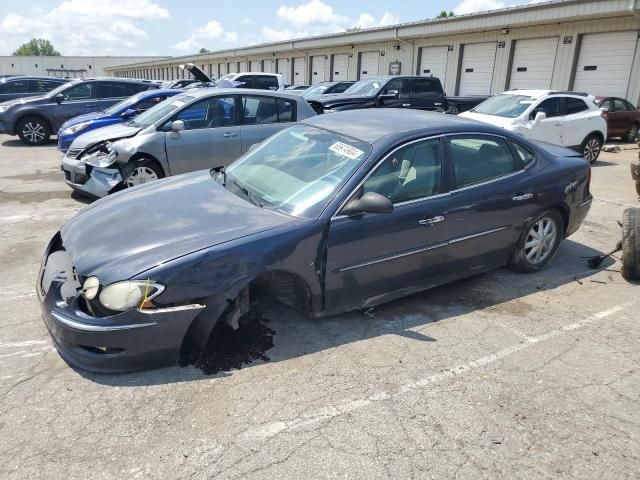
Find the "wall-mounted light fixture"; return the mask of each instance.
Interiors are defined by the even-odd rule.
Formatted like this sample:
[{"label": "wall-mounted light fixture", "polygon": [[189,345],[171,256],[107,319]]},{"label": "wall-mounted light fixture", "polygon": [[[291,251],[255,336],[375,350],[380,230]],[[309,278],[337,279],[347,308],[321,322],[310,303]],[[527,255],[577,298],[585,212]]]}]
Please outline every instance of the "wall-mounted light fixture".
[{"label": "wall-mounted light fixture", "polygon": [[502,34],[509,34],[510,30],[508,29],[503,29],[502,32]]}]

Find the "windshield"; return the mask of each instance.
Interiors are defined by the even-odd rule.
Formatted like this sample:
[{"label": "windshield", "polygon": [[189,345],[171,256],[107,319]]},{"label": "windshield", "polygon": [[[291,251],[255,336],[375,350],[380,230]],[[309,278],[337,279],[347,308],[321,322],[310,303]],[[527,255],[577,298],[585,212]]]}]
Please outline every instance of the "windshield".
[{"label": "windshield", "polygon": [[109,115],[115,115],[122,111],[126,110],[128,107],[137,103],[143,94],[142,92],[138,94],[134,95],[123,100],[115,104],[109,108],[105,110],[105,113]]},{"label": "windshield", "polygon": [[154,124],[166,116],[177,110],[190,101],[195,97],[184,95],[179,95],[167,99],[147,110],[143,113],[135,117],[135,119],[132,124],[139,127],[145,127]]},{"label": "windshield", "polygon": [[357,82],[347,89],[344,93],[346,95],[360,96],[364,96],[368,97],[376,95],[385,83],[378,79],[369,79],[367,80],[362,80]]},{"label": "windshield", "polygon": [[316,218],[323,210],[340,187],[345,183],[368,156],[372,150],[369,144],[306,125],[295,125],[275,135],[234,163],[227,169],[228,181],[236,181],[253,195],[261,200],[265,207],[275,209],[291,215],[306,218]]},{"label": "windshield", "polygon": [[302,96],[305,98],[311,98],[322,94],[330,87],[327,85],[318,85],[311,87],[303,91],[302,92]]},{"label": "windshield", "polygon": [[473,111],[481,114],[513,118],[517,117],[523,113],[527,108],[535,102],[535,98],[523,95],[500,94],[490,98],[476,107]]}]

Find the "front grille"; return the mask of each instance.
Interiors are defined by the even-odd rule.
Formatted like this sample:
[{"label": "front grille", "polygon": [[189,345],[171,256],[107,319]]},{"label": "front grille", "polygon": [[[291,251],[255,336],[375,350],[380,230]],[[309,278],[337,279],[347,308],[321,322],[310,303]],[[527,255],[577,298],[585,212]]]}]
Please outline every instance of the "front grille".
[{"label": "front grille", "polygon": [[75,159],[79,156],[83,149],[69,149],[67,152],[66,156],[71,159]]},{"label": "front grille", "polygon": [[69,171],[64,170],[64,172],[65,180],[70,181],[71,181],[71,175]]}]

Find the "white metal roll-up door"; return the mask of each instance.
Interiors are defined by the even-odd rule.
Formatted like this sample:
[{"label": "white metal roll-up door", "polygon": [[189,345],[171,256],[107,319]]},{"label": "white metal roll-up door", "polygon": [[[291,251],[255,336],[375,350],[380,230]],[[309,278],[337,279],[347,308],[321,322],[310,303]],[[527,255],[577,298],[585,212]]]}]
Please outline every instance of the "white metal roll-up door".
[{"label": "white metal roll-up door", "polygon": [[290,83],[289,78],[289,60],[287,59],[282,58],[276,60],[277,64],[276,66],[277,70],[277,73],[281,74],[285,83]]},{"label": "white metal roll-up door", "polygon": [[463,48],[463,56],[460,77],[459,95],[489,95],[491,91],[497,44],[496,42],[484,42],[486,43],[466,44]]},{"label": "white metal roll-up door", "polygon": [[348,80],[349,58],[349,54],[333,54],[333,66],[331,79],[334,81],[344,81]]},{"label": "white metal roll-up door", "polygon": [[240,61],[242,62],[238,62],[238,72],[235,73],[247,72],[247,62],[245,61]]},{"label": "white metal roll-up door", "polygon": [[304,85],[306,81],[305,77],[306,77],[305,73],[306,69],[306,59],[303,57],[298,57],[293,59],[294,64],[293,73],[294,71],[293,85]]},{"label": "white metal roll-up door", "polygon": [[273,73],[274,69],[274,60],[268,59],[270,60],[264,60],[263,63],[263,70],[261,71],[268,73]]},{"label": "white metal roll-up door", "polygon": [[431,75],[439,78],[444,87],[446,80],[446,76],[448,56],[448,46],[436,46],[434,47],[422,47],[420,51],[420,62],[419,75],[424,76],[429,76]]},{"label": "white metal roll-up door", "polygon": [[250,62],[250,71],[255,72],[260,72],[260,63],[262,63],[258,60],[255,60]]},{"label": "white metal roll-up door", "polygon": [[220,75],[221,77],[227,74],[228,72],[226,63],[222,63],[219,65]]},{"label": "white metal roll-up door", "polygon": [[582,36],[573,89],[579,91],[584,91],[597,96],[609,96],[626,97],[630,79],[633,60],[638,40],[638,31],[620,32],[590,34]]},{"label": "white metal roll-up door", "polygon": [[364,52],[360,53],[360,60],[359,79],[366,79],[366,78],[378,76],[379,68],[379,61],[380,53],[376,51],[377,52]]},{"label": "white metal roll-up door", "polygon": [[311,72],[311,83],[314,84],[319,83],[325,81],[325,70],[326,60],[324,55],[311,56],[311,63],[312,67]]},{"label": "white metal roll-up door", "polygon": [[524,39],[515,42],[509,87],[511,89],[547,89],[551,87],[552,78],[556,56],[558,43],[558,37],[552,37],[550,38]]}]

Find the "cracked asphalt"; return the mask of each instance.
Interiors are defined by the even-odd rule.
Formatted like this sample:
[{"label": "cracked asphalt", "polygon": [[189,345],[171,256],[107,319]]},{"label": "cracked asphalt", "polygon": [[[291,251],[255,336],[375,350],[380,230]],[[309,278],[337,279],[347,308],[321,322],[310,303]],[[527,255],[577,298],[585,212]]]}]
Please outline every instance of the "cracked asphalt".
[{"label": "cracked asphalt", "polygon": [[85,204],[63,185],[56,146],[22,147],[14,138],[0,135],[0,307],[0,479],[102,479],[169,478],[222,479],[535,478],[636,479],[640,470],[640,335],[638,286],[623,281],[618,257],[605,262],[600,270],[589,270],[585,257],[612,249],[620,236],[618,221],[626,205],[639,206],[629,174],[629,162],[639,150],[626,144],[622,153],[604,154],[593,170],[592,192],[597,196],[583,229],[563,243],[552,265],[544,272],[527,276],[502,269],[396,301],[373,310],[373,316],[358,312],[317,321],[306,320],[283,309],[271,311],[269,327],[276,331],[269,362],[255,362],[240,369],[208,377],[194,367],[176,367],[129,375],[94,375],[72,369],[56,354],[39,314],[34,285],[44,245],[60,226]]}]

